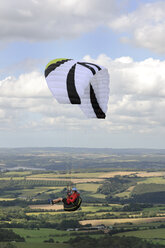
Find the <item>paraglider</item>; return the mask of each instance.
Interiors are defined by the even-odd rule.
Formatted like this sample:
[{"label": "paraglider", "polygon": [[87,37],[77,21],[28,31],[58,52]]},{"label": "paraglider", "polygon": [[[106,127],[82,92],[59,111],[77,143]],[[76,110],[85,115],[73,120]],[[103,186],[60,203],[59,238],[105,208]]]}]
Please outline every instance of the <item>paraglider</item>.
[{"label": "paraglider", "polygon": [[80,208],[82,201],[82,200],[78,191],[77,192],[77,187],[76,189],[75,187],[70,190],[68,189],[67,193],[67,197],[65,198],[59,198],[52,200],[48,201],[53,205],[57,203],[62,202],[63,202],[65,212],[66,211],[75,211]]},{"label": "paraglider", "polygon": [[81,109],[88,118],[94,118],[105,119],[108,106],[109,92],[109,74],[107,69],[102,66],[93,63],[85,62],[80,62],[70,59],[61,58],[50,61],[47,65],[45,69],[45,76],[47,84],[49,88],[53,95],[59,103],[66,104],[78,104]]},{"label": "paraglider", "polygon": [[[57,101],[61,104],[74,104],[78,105],[87,118],[105,119],[108,107],[109,93],[109,74],[107,69],[102,66],[93,63],[87,62],[76,61],[72,59],[59,58],[49,62],[45,69],[45,77],[48,87]],[[50,201],[51,204],[55,204],[59,202],[63,202],[65,212],[66,211],[75,211],[80,207],[82,200],[76,188],[72,188],[72,193],[70,193],[69,190],[66,198],[58,198]]]}]

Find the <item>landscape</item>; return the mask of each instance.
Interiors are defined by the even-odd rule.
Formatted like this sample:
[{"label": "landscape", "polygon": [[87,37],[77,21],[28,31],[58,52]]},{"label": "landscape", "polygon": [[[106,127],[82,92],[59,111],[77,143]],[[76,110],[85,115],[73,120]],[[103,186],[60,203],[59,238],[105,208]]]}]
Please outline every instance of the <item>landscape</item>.
[{"label": "landscape", "polygon": [[[0,0],[0,149],[0,248],[165,248],[165,81],[165,1],[160,0],[29,0]],[[67,206],[68,188],[73,189],[71,197],[78,196],[72,206]]]},{"label": "landscape", "polygon": [[[62,247],[66,248],[75,247],[121,247],[158,248],[165,247],[165,149],[111,149],[77,148],[56,148],[49,147],[45,148],[0,148],[0,248],[20,248],[33,247],[37,248]],[[67,185],[77,187],[83,200],[80,209],[74,212],[67,212],[63,210],[63,204],[50,205],[48,200],[66,196]]]}]

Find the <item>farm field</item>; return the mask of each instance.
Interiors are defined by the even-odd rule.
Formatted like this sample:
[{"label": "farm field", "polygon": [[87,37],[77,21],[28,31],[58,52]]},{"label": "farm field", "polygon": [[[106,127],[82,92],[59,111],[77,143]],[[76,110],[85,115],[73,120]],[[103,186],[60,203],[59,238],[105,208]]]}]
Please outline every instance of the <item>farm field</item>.
[{"label": "farm field", "polygon": [[162,173],[160,177],[157,176],[153,177],[154,176],[150,177],[146,178],[146,179],[141,181],[140,183],[139,181],[139,184],[143,183],[148,184],[152,183],[159,184],[165,184],[165,176],[162,176]]},{"label": "farm field", "polygon": [[[99,211],[105,212],[108,211],[112,210],[112,207],[110,206],[104,206],[100,205],[99,207],[99,205],[95,206],[92,204],[88,204],[87,206],[83,206],[82,204],[81,210],[78,211],[88,212],[92,212],[95,213]],[[61,209],[63,210],[63,205],[61,204],[52,205],[48,204],[50,205],[34,205],[28,206],[32,209],[36,209],[40,210],[38,209],[49,210],[57,210]],[[53,212],[56,214],[61,213],[61,212],[57,211],[59,212]],[[31,214],[36,214],[37,212],[37,215],[39,211],[33,213]],[[62,212],[62,213],[66,213],[63,211]]]},{"label": "farm field", "polygon": [[[25,242],[16,242],[16,247],[21,248],[31,247],[32,248],[69,247],[66,242],[71,238],[88,236],[94,238],[103,236],[107,233],[115,237],[118,235],[133,236],[148,240],[165,245],[163,235],[165,236],[165,169],[162,162],[156,172],[155,161],[153,168],[152,161],[154,156],[129,155],[111,154],[86,154],[80,154],[83,162],[76,168],[72,160],[73,168],[69,173],[61,163],[62,169],[47,169],[46,166],[35,170],[30,169],[6,170],[0,172],[0,229],[12,230],[17,234],[25,239]],[[66,196],[67,188],[68,185],[77,187],[83,200],[81,208],[75,212],[65,212],[61,203],[53,205],[48,204],[48,199],[53,199]],[[20,163],[27,161],[39,162],[41,158],[48,159],[50,155],[51,159],[61,161],[63,157],[62,154],[48,154],[38,151],[38,155],[30,156],[30,153],[26,154],[28,160],[20,159],[14,161]],[[106,167],[94,167],[93,162],[100,165],[106,161]],[[143,157],[148,161],[144,171],[142,164],[144,165]],[[79,155],[72,154],[72,159],[76,159]],[[109,166],[110,162],[114,165],[114,160],[116,168]],[[86,167],[90,160],[92,167]],[[165,156],[161,154],[160,159],[164,160]],[[155,156],[156,160],[159,157]],[[67,153],[67,160],[69,155]]]},{"label": "farm field", "polygon": [[127,223],[139,224],[144,223],[162,222],[164,222],[165,221],[165,217],[153,217],[151,218],[128,218],[124,219],[126,218],[120,219],[103,219],[99,220],[101,219],[95,220],[86,220],[79,222],[83,225],[90,224],[93,226],[99,225],[103,224],[107,226],[111,225]]},{"label": "farm field", "polygon": [[133,236],[148,240],[148,241],[152,241],[153,243],[157,243],[159,241],[160,244],[165,244],[165,228],[159,228],[161,229],[157,228],[159,229],[147,230],[143,230],[127,232],[124,232],[124,234],[116,234],[119,236],[124,236],[122,235],[129,237],[129,236]]},{"label": "farm field", "polygon": [[51,237],[53,238],[55,242],[57,241],[62,242],[68,240],[70,237],[70,233],[65,231],[61,231],[53,229],[44,228],[37,230],[30,230],[26,229],[14,228],[13,231],[18,234],[25,238],[26,243],[29,243],[30,246],[30,243],[42,243],[46,240],[47,240]]},{"label": "farm field", "polygon": [[28,247],[33,248],[55,248],[53,247],[60,248],[70,248],[67,244],[61,243],[53,244],[55,243],[22,243],[20,242],[16,244],[16,247],[19,248],[30,248]]}]

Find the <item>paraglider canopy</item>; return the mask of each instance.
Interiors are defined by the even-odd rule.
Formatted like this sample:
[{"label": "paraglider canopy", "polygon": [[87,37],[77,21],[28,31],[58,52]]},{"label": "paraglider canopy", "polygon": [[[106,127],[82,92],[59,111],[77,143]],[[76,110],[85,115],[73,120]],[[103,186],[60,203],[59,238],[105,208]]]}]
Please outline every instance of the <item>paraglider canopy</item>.
[{"label": "paraglider canopy", "polygon": [[105,119],[106,115],[109,96],[109,75],[107,69],[99,65],[88,62],[80,62],[70,59],[60,58],[50,61],[45,68],[45,76],[48,86],[51,91],[53,95],[59,103],[66,104],[78,104],[81,109],[88,118],[94,118]]}]

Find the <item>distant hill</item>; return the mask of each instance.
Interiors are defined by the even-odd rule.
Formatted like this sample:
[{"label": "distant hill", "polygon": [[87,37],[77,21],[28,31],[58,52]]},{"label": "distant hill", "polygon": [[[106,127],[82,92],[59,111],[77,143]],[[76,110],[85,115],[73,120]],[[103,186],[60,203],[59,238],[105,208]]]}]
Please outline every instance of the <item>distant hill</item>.
[{"label": "distant hill", "polygon": [[155,170],[159,169],[165,169],[165,149],[123,149],[101,148],[83,148],[65,147],[61,148],[55,147],[47,147],[43,148],[37,147],[38,148],[31,147],[33,148],[0,148],[0,170],[9,169],[24,169],[29,168],[33,169],[60,170],[65,170],[69,167],[82,169],[89,168],[114,168],[119,169],[123,168],[132,169],[151,169]]},{"label": "distant hill", "polygon": [[63,152],[72,153],[72,152],[84,153],[88,152],[93,153],[97,153],[116,154],[151,154],[149,153],[156,154],[164,154],[165,156],[165,149],[161,149],[141,148],[117,148],[119,149],[113,148],[97,148],[79,147],[24,147],[22,148],[0,148],[0,154],[4,154],[9,152],[12,153],[27,153],[32,152],[30,153],[43,152]]}]

